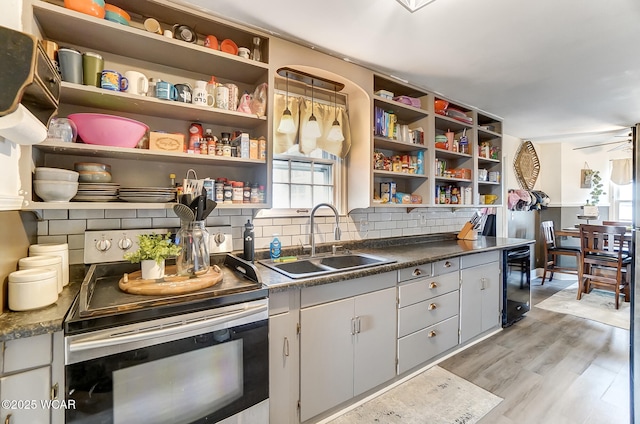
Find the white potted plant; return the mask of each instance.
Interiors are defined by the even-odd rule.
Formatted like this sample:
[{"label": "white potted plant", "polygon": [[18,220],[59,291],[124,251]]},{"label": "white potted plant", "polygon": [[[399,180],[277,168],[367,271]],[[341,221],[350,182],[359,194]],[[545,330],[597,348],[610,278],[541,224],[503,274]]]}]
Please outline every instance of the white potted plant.
[{"label": "white potted plant", "polygon": [[165,269],[165,259],[176,256],[180,251],[180,247],[173,243],[170,238],[170,232],[164,235],[152,233],[154,234],[143,234],[138,236],[139,249],[134,252],[130,252],[124,255],[124,259],[128,260],[132,263],[141,263],[142,279],[158,279],[164,277]]}]

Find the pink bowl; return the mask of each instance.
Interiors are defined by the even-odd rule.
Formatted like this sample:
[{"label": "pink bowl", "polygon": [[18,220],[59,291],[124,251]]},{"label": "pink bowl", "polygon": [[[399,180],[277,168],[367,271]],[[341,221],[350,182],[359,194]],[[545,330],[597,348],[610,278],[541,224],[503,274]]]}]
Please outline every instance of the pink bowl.
[{"label": "pink bowl", "polygon": [[76,124],[80,138],[86,143],[90,144],[131,148],[135,147],[143,136],[149,129],[147,125],[141,122],[127,118],[113,115],[90,113],[75,113],[67,117]]}]

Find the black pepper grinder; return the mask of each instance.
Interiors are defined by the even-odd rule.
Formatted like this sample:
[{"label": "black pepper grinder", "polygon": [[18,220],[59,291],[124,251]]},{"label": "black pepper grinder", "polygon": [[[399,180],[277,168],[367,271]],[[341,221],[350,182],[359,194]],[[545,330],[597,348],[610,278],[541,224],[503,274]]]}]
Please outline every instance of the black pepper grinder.
[{"label": "black pepper grinder", "polygon": [[253,263],[254,261],[254,227],[250,220],[247,220],[243,237],[244,241],[244,250],[243,255],[244,259]]}]

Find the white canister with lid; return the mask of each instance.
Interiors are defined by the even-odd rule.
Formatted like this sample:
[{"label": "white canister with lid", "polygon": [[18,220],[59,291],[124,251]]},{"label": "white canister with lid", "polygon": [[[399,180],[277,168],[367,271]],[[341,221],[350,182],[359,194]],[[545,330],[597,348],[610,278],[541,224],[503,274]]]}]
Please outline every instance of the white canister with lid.
[{"label": "white canister with lid", "polygon": [[34,244],[29,247],[29,256],[60,256],[62,260],[62,282],[63,286],[67,286],[69,283],[69,260],[68,243],[46,243],[44,244]]},{"label": "white canister with lid", "polygon": [[48,256],[45,255],[41,256],[32,256],[19,259],[18,265],[20,270],[41,268],[52,269],[56,270],[57,288],[58,293],[61,293],[63,289],[63,283],[62,260],[61,256]]},{"label": "white canister with lid", "polygon": [[57,285],[57,272],[53,269],[42,268],[21,270],[10,273],[8,277],[8,305],[10,310],[17,311],[24,311],[41,308],[52,304],[56,302],[58,298]]}]

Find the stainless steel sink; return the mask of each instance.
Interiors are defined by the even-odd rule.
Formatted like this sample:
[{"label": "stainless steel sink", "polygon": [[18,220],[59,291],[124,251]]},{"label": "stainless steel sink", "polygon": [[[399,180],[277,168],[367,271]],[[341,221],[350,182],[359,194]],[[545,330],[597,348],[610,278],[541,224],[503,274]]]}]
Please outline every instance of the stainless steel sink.
[{"label": "stainless steel sink", "polygon": [[262,264],[293,279],[307,278],[316,276],[365,268],[374,266],[388,264],[396,261],[371,255],[358,253],[360,254],[348,254],[334,255],[300,259],[289,262],[275,262],[271,260],[258,261]]}]

